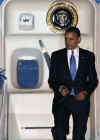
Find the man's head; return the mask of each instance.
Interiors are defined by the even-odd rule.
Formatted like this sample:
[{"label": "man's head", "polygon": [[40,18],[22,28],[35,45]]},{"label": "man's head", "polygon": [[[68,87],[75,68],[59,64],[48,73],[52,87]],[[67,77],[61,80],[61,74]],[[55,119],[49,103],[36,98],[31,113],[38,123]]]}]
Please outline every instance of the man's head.
[{"label": "man's head", "polygon": [[81,40],[81,36],[80,31],[78,28],[74,27],[72,27],[68,28],[65,32],[65,40],[66,48],[69,49],[73,50],[74,49],[77,47]]}]

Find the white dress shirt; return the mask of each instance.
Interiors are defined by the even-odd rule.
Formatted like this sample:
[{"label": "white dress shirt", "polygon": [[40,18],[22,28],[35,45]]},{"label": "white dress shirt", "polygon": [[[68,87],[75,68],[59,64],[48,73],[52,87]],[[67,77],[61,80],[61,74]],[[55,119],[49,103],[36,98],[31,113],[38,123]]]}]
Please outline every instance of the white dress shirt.
[{"label": "white dress shirt", "polygon": [[[78,69],[79,57],[79,48],[78,47],[73,50],[74,52],[74,54],[76,62],[76,69]],[[72,54],[72,50],[67,50],[68,65],[70,69],[70,59]]]}]

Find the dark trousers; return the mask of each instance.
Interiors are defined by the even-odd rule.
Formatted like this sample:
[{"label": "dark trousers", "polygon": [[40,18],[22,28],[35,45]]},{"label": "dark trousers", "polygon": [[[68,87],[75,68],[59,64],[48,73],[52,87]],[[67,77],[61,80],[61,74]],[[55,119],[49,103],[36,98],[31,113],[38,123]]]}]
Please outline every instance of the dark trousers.
[{"label": "dark trousers", "polygon": [[[89,114],[89,110],[90,110],[89,104],[83,102],[77,101],[73,98],[70,98],[69,101],[70,101],[68,104],[68,102],[64,104],[59,104],[57,105],[54,113],[53,112],[54,118],[54,120],[55,126],[51,129],[54,140],[66,140],[66,134],[69,128],[69,123],[68,125],[70,116],[72,113],[73,121],[73,135],[72,140],[85,140],[85,136],[87,128],[87,122]],[[79,108],[77,109],[74,108]]]}]

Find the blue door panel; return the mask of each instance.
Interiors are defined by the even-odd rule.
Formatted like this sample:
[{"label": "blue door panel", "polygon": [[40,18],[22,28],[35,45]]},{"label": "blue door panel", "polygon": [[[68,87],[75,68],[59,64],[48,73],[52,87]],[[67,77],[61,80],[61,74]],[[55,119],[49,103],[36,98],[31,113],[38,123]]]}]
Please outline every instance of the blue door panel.
[{"label": "blue door panel", "polygon": [[35,60],[18,60],[17,67],[17,81],[20,88],[36,88],[38,84],[39,76],[39,69],[38,62]]}]

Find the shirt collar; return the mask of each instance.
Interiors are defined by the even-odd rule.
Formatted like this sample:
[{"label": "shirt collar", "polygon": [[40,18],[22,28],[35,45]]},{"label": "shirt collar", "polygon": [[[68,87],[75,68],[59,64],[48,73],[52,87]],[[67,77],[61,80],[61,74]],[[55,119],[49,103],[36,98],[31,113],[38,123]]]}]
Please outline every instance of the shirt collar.
[{"label": "shirt collar", "polygon": [[[79,47],[76,47],[73,51],[74,51],[74,55],[77,56],[79,56]],[[69,55],[73,54],[72,53],[72,50],[67,50]]]}]

